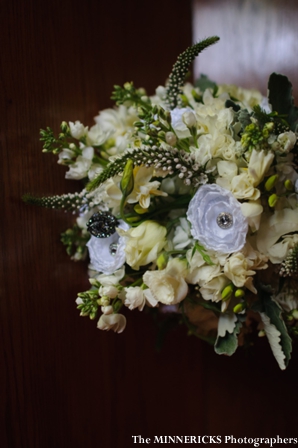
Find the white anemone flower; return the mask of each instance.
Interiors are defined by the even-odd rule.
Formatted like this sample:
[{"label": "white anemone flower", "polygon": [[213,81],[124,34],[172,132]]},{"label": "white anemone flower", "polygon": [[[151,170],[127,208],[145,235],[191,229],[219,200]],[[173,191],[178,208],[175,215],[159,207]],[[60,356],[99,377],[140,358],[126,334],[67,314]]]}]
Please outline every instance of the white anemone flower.
[{"label": "white anemone flower", "polygon": [[207,184],[200,187],[195,195],[190,202],[187,213],[187,217],[192,226],[191,230],[192,236],[202,244],[207,249],[222,253],[233,253],[241,250],[245,244],[248,227],[247,219],[242,213],[240,204],[230,191],[226,190],[215,184]]},{"label": "white anemone flower", "polygon": [[[119,235],[117,231],[109,237],[105,238],[98,238],[92,235],[90,239],[87,244],[88,249],[92,266],[94,267],[96,271],[101,272],[105,274],[113,274],[116,270],[121,268],[125,262],[126,257],[125,254],[125,237]],[[129,225],[123,221],[119,221],[118,227],[124,230],[129,230]]]}]

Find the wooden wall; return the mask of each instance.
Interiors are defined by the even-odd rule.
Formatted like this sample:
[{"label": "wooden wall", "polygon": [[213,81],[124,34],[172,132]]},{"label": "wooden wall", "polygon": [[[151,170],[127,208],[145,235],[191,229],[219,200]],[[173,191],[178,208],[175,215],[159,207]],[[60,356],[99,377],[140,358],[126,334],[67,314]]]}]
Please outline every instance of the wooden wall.
[{"label": "wooden wall", "polygon": [[[297,350],[288,371],[280,372],[264,341],[259,341],[253,352],[239,352],[231,359],[215,355],[210,347],[193,338],[187,337],[184,328],[179,328],[169,336],[160,354],[154,348],[155,329],[150,316],[136,311],[129,313],[127,329],[120,335],[97,331],[95,323],[79,317],[74,301],[78,291],[84,291],[88,286],[85,264],[70,262],[59,240],[59,235],[73,220],[72,216],[24,205],[20,198],[24,192],[53,195],[76,190],[76,183],[64,179],[64,168],[57,165],[55,156],[41,154],[38,129],[50,126],[57,131],[61,120],[73,121],[77,119],[89,125],[99,109],[112,105],[109,99],[113,84],[134,80],[136,85],[147,87],[150,94],[165,80],[177,55],[191,43],[191,1],[170,0],[145,2],[134,0],[107,2],[100,0],[53,0],[48,2],[12,0],[2,2],[0,15],[1,51],[1,187],[0,191],[2,208],[0,240],[1,341],[0,448],[99,448],[127,448],[133,446],[132,436],[177,435],[225,435],[262,437],[279,435],[288,437],[296,435],[297,419],[295,396],[298,363]],[[215,10],[225,3],[232,7],[249,2],[197,2],[198,9],[209,3]],[[264,38],[271,24],[265,20],[259,31]],[[227,51],[232,42],[228,38],[223,44]],[[297,51],[291,59],[297,62]]]}]

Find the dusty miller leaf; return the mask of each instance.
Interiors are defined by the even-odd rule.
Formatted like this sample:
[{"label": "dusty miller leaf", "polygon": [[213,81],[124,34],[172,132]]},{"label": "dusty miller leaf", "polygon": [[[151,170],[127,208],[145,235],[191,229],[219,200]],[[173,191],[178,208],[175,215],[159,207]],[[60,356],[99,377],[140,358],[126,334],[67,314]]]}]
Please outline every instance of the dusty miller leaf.
[{"label": "dusty miller leaf", "polygon": [[242,326],[242,317],[238,316],[238,317],[234,314],[221,314],[219,319],[218,330],[218,335],[214,346],[216,354],[225,354],[231,356],[236,350],[238,346],[238,335]]},{"label": "dusty miller leaf", "polygon": [[259,301],[253,306],[253,310],[259,313],[264,324],[264,329],[273,353],[282,371],[286,368],[291,357],[292,346],[292,342],[282,317],[282,311],[277,302],[275,302],[268,291],[261,291],[261,296]]}]

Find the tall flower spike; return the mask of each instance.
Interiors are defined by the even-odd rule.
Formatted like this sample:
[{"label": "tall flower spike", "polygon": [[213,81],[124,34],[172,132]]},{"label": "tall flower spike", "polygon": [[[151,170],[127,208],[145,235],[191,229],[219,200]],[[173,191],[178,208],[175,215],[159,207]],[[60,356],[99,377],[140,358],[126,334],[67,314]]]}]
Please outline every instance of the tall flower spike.
[{"label": "tall flower spike", "polygon": [[75,213],[76,212],[80,212],[89,210],[89,202],[90,200],[86,198],[86,190],[81,191],[83,192],[77,193],[71,193],[62,195],[58,195],[49,197],[36,197],[29,194],[25,194],[22,198],[25,203],[37,206],[56,209],[61,209]]},{"label": "tall flower spike", "polygon": [[188,71],[190,65],[198,55],[202,51],[209,46],[215,43],[220,39],[216,36],[212,36],[192,46],[187,49],[181,54],[179,56],[176,63],[174,65],[171,73],[169,78],[166,95],[166,102],[170,109],[173,109],[178,106],[181,106],[182,104],[180,96],[182,92],[181,88],[184,84],[186,75]]},{"label": "tall flower spike", "polygon": [[135,166],[140,166],[153,167],[156,169],[164,171],[164,177],[171,175],[178,175],[179,178],[184,180],[184,184],[197,186],[208,181],[208,176],[204,171],[204,167],[198,165],[195,161],[194,156],[174,148],[170,150],[161,148],[155,145],[150,148],[145,146],[127,153],[118,159],[109,164],[107,168],[103,171],[86,186],[87,191],[95,190],[99,186],[108,179],[123,172],[127,162],[130,159]]}]

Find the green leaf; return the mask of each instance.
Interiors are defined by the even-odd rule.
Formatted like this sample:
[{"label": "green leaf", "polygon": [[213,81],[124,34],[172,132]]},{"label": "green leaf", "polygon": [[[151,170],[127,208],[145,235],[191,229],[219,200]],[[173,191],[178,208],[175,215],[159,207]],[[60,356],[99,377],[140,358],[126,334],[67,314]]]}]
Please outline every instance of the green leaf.
[{"label": "green leaf", "polygon": [[273,353],[281,369],[284,370],[287,366],[291,357],[292,345],[292,341],[289,335],[285,324],[282,317],[282,310],[278,303],[272,298],[270,292],[262,290],[260,292],[260,300],[253,305],[252,309],[260,314],[262,321],[264,325],[264,329]]},{"label": "green leaf", "polygon": [[238,335],[242,326],[242,321],[246,318],[243,316],[238,316],[225,313],[220,315],[218,329],[218,336],[216,340],[214,348],[217,354],[224,354],[230,356],[235,352],[238,346]]},{"label": "green leaf", "polygon": [[203,92],[208,88],[213,90],[213,92],[217,90],[217,84],[208,78],[208,76],[204,74],[201,74],[200,78],[197,79],[194,86],[199,88],[201,92]]},{"label": "green leaf", "polygon": [[268,88],[269,92],[268,99],[272,107],[272,110],[278,112],[279,115],[285,115],[290,126],[294,132],[298,124],[298,108],[294,104],[294,99],[292,95],[292,85],[286,76],[274,73],[269,77]]}]

